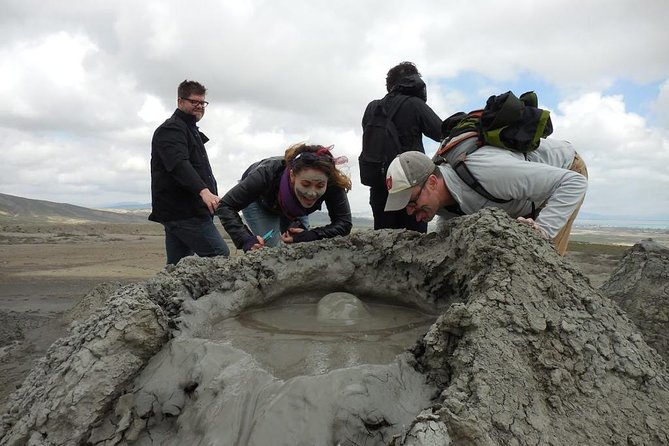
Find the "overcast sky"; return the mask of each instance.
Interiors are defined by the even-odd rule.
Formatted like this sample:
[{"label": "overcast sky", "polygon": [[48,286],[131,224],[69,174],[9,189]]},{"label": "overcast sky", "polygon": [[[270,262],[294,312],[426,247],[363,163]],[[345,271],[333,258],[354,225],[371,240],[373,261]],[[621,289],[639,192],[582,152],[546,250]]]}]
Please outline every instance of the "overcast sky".
[{"label": "overcast sky", "polygon": [[[359,183],[357,159],[361,146],[361,116],[368,101],[384,96],[386,70],[405,59],[416,63],[428,86],[428,103],[443,120],[456,111],[480,108],[491,93],[537,91],[542,106],[551,110],[555,137],[570,140],[587,163],[591,181],[583,213],[650,217],[669,213],[669,0],[420,1],[366,0],[243,1],[68,1],[0,0],[0,151],[0,193],[93,207],[122,202],[150,203],[150,143],[153,131],[176,108],[176,87],[183,79],[195,79],[207,86],[209,106],[199,128],[212,139],[207,145],[221,196],[234,185],[248,165],[267,156],[281,155],[291,143],[335,144],[334,155],[346,155],[354,187],[349,196],[354,214],[368,213],[368,189]],[[436,143],[430,143],[427,152],[436,151]]]}]

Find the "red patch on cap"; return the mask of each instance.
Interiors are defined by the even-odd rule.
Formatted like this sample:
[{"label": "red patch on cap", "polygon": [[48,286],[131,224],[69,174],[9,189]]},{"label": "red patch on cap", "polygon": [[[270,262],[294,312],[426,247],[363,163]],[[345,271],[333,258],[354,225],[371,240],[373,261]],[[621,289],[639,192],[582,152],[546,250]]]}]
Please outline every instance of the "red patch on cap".
[{"label": "red patch on cap", "polygon": [[388,176],[386,179],[386,186],[388,191],[390,191],[392,187],[392,176]]}]

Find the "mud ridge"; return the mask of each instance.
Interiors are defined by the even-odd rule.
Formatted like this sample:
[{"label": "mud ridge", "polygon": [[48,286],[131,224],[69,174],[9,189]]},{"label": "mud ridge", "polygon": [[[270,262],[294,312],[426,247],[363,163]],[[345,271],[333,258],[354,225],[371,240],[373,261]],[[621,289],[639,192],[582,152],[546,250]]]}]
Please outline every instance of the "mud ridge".
[{"label": "mud ridge", "polygon": [[[188,259],[145,282],[113,289],[106,304],[86,320],[76,323],[68,336],[55,343],[11,399],[0,429],[0,444],[238,444],[386,444],[403,445],[464,444],[594,444],[669,444],[669,380],[664,362],[617,305],[593,288],[577,268],[557,255],[549,244],[499,211],[485,211],[447,223],[439,232],[424,235],[403,231],[362,231],[348,237],[273,249],[229,259]],[[378,299],[442,314],[415,346],[388,365],[364,365],[336,370],[327,374],[280,380],[261,367],[252,355],[210,337],[214,324],[250,308],[264,305],[307,290],[346,291],[366,299]]]}]

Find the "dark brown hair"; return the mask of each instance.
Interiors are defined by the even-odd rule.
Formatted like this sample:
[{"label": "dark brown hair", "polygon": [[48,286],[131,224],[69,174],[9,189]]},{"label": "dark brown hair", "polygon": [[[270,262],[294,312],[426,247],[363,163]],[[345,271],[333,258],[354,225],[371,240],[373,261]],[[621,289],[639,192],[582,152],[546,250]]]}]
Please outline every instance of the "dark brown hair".
[{"label": "dark brown hair", "polygon": [[325,173],[328,177],[328,182],[348,191],[352,188],[352,181],[336,167],[335,160],[330,151],[331,147],[327,147],[319,145],[307,145],[303,143],[299,143],[291,146],[285,151],[285,158],[286,165],[290,167],[295,174],[306,168],[315,168]]},{"label": "dark brown hair", "polygon": [[199,95],[206,95],[206,89],[203,85],[198,82],[190,80],[184,80],[178,87],[178,98],[189,98],[192,94]]},{"label": "dark brown hair", "polygon": [[412,75],[416,75],[421,76],[415,65],[411,62],[406,61],[400,63],[389,70],[387,74],[386,81],[386,88],[389,93],[398,83],[402,78]]}]

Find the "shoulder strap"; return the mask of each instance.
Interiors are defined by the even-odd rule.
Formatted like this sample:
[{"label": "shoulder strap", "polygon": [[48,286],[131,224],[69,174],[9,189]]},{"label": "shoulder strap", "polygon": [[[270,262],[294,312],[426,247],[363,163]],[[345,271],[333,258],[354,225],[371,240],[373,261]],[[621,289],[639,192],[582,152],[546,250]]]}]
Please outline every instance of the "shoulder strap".
[{"label": "shoulder strap", "polygon": [[[387,117],[389,121],[392,120],[392,119],[404,102],[410,98],[410,96],[406,95],[397,95],[400,97],[391,104],[392,105],[387,111]],[[386,100],[389,100],[394,99],[393,97],[387,97]]]},{"label": "shoulder strap", "polygon": [[476,192],[488,200],[497,203],[507,203],[511,201],[511,199],[500,199],[489,193],[473,175],[466,165],[464,159],[459,159],[452,167],[461,180],[463,181]]},{"label": "shoulder strap", "polygon": [[468,131],[446,139],[433,158],[434,164],[442,164],[446,163],[450,165],[461,180],[477,193],[490,201],[497,203],[507,203],[511,201],[497,198],[487,191],[470,171],[465,163],[466,160],[469,155],[479,149],[479,133],[475,131]]},{"label": "shoulder strap", "polygon": [[[398,111],[404,102],[409,99],[410,96],[404,95],[398,95],[401,97],[397,98],[388,96],[378,105],[382,107],[386,113],[386,119],[385,128],[389,133],[397,149],[397,153],[393,153],[389,154],[388,150],[383,150],[383,165],[382,172],[385,179],[385,171],[397,154],[401,153],[402,149],[402,146],[397,129],[392,120],[394,116]],[[391,107],[386,110],[386,101],[391,101]],[[393,102],[392,99],[396,99]]]}]

